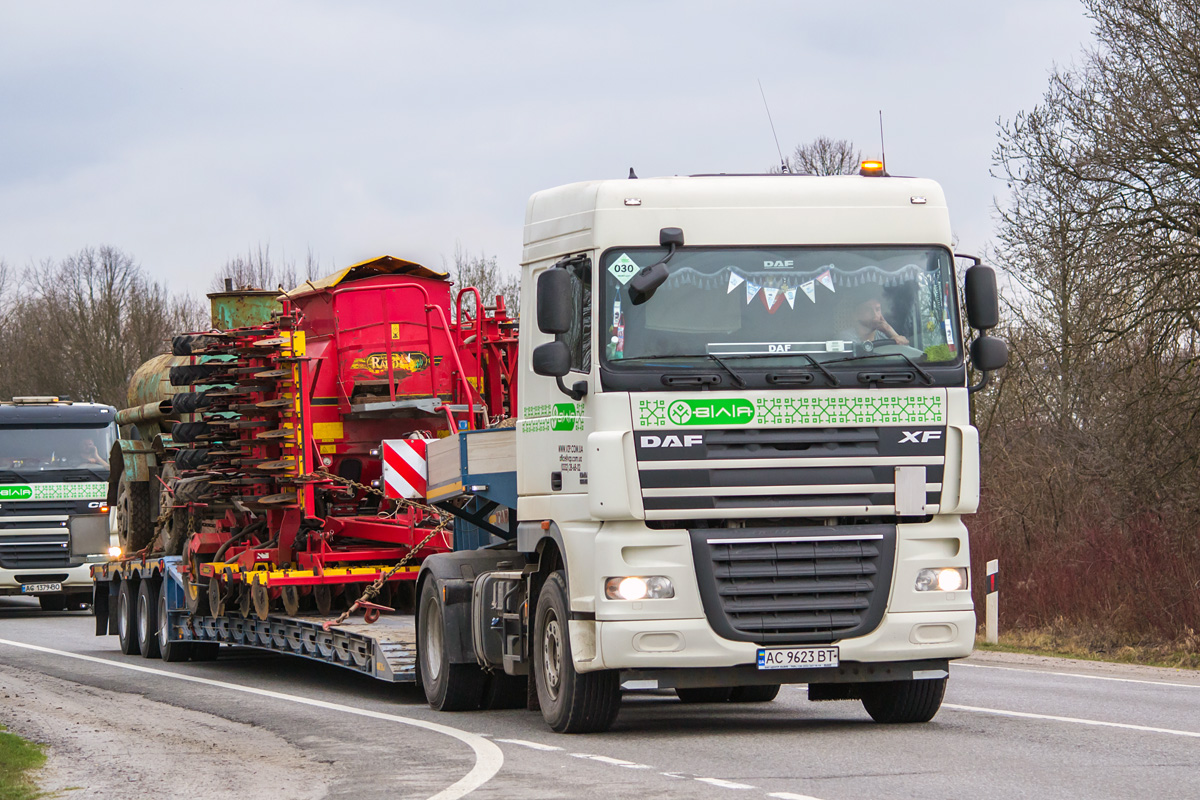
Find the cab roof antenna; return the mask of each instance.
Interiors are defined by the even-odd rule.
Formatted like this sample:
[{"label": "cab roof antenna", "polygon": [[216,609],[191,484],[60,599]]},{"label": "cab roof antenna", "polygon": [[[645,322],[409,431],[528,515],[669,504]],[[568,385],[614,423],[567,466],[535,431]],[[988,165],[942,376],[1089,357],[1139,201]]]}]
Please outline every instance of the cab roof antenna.
[{"label": "cab roof antenna", "polygon": [[790,174],[788,162],[784,159],[778,139],[773,123],[766,97],[761,83],[761,79],[758,79],[758,83],[773,136],[777,149],[780,160],[782,174]]},{"label": "cab roof antenna", "polygon": [[881,158],[882,172],[887,176],[886,163],[886,154],[884,144],[884,132],[882,111],[881,108],[878,112],[879,116],[879,122],[881,146]]}]

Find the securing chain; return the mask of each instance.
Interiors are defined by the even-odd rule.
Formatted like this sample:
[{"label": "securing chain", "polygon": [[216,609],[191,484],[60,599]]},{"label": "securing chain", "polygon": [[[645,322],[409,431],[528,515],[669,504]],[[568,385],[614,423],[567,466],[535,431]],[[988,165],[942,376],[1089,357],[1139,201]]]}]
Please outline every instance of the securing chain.
[{"label": "securing chain", "polygon": [[326,623],[326,627],[342,624],[360,607],[360,603],[370,603],[377,595],[387,581],[402,568],[436,535],[444,533],[454,519],[433,506],[401,498],[386,498],[384,492],[374,487],[329,472],[322,466],[316,471],[302,477],[309,479],[326,479],[367,492],[385,499],[395,500],[400,506],[412,507],[430,514],[437,520],[437,524],[429,532],[422,541],[415,545],[400,561],[383,573],[367,586],[362,595],[333,621]]}]

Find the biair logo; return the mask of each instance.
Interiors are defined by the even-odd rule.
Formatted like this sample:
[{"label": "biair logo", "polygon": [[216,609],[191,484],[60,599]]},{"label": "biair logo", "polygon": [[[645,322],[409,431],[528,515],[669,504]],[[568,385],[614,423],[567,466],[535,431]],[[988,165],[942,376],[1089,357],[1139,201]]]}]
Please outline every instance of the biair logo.
[{"label": "biair logo", "polygon": [[654,435],[640,435],[640,443],[643,448],[686,448],[703,444],[703,434],[688,434],[683,436],[671,435],[660,436]]},{"label": "biair logo", "polygon": [[694,425],[747,424],[755,418],[754,406],[747,400],[733,399],[714,399],[712,400],[675,400],[667,407],[667,418],[673,424],[682,426]]},{"label": "biair logo", "polygon": [[0,486],[0,500],[27,500],[32,498],[33,494],[33,488],[28,485],[9,485],[5,486]]},{"label": "biair logo", "polygon": [[912,443],[915,444],[926,443],[941,439],[943,433],[939,430],[913,431],[905,431],[901,430],[902,437],[900,444]]}]

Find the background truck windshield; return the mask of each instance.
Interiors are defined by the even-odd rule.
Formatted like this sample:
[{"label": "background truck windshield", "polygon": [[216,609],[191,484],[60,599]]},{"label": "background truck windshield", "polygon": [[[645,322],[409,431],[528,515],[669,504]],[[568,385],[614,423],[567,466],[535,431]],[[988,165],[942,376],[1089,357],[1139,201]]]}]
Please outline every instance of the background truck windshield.
[{"label": "background truck windshield", "polygon": [[613,248],[601,260],[604,291],[600,315],[602,349],[610,367],[641,359],[677,356],[700,358],[802,353],[825,362],[879,347],[900,351],[914,360],[929,363],[957,361],[961,352],[952,279],[953,260],[949,251],[939,247],[839,248],[684,248],[669,261],[670,276],[647,303],[635,307],[629,300],[627,281],[641,268],[656,262],[666,253],[662,248]]},{"label": "background truck windshield", "polygon": [[51,426],[0,427],[0,470],[18,473],[22,478],[32,479],[41,472],[86,469],[107,475],[108,469],[108,454],[116,435],[115,424],[105,426],[56,424]]}]

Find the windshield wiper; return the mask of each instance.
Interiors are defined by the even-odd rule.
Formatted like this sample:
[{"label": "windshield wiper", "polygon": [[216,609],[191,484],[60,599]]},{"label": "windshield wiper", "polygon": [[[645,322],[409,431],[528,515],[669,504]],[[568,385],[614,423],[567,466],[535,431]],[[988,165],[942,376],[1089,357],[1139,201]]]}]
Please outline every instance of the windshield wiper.
[{"label": "windshield wiper", "polygon": [[628,361],[647,361],[676,358],[694,358],[705,357],[711,359],[723,368],[732,378],[735,384],[739,388],[746,388],[747,384],[744,378],[719,357],[710,353],[703,354],[692,354],[684,355],[680,354],[670,355],[654,355],[642,356],[626,359]]},{"label": "windshield wiper", "polygon": [[836,364],[868,359],[894,357],[900,357],[918,373],[926,385],[931,385],[934,381],[933,376],[907,355],[901,352],[892,352],[884,353],[874,352],[867,354],[847,357],[833,360],[826,362]]},{"label": "windshield wiper", "polygon": [[[817,360],[807,353],[801,352],[788,352],[786,353],[752,353],[728,354],[724,357],[749,358],[756,358],[771,357],[775,358],[791,356],[799,356],[805,359],[816,369],[822,373],[833,386],[840,386],[841,382],[834,374],[829,371]],[[714,359],[718,359],[714,354],[708,353],[707,355]]]}]

